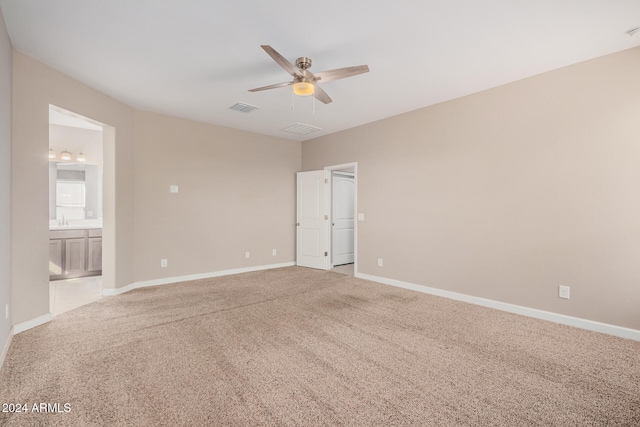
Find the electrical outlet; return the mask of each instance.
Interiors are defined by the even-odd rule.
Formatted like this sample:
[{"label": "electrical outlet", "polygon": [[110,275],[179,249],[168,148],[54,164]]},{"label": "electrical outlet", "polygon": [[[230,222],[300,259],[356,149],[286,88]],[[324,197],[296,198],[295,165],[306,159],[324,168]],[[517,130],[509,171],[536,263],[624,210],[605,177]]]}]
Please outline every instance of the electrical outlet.
[{"label": "electrical outlet", "polygon": [[383,265],[383,260],[382,258],[378,258],[377,266],[378,265],[380,267],[384,266]]},{"label": "electrical outlet", "polygon": [[250,258],[250,252],[248,251],[246,252],[245,253],[245,258]]},{"label": "electrical outlet", "polygon": [[272,249],[272,256],[276,256],[277,255],[277,251],[276,249]]},{"label": "electrical outlet", "polygon": [[559,298],[569,299],[570,297],[570,287],[568,286],[559,286],[559,295],[558,293]]},{"label": "electrical outlet", "polygon": [[5,319],[6,321],[9,317],[9,305],[7,302],[5,305]]},{"label": "electrical outlet", "polygon": [[162,268],[164,268],[168,266],[168,260],[166,259],[161,259],[161,263],[160,263]]}]

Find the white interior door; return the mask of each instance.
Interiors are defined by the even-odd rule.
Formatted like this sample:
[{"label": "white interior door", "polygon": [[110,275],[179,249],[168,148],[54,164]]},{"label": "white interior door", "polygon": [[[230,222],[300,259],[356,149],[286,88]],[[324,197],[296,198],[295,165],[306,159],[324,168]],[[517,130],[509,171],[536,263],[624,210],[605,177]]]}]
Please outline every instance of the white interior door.
[{"label": "white interior door", "polygon": [[328,254],[329,219],[328,214],[329,181],[330,171],[320,170],[320,171],[297,172],[297,228],[296,238],[297,242],[296,253],[296,265],[301,266],[326,270],[330,268]]},{"label": "white interior door", "polygon": [[338,172],[333,172],[332,177],[332,266],[354,263],[354,188],[355,183],[353,174],[349,174]]}]

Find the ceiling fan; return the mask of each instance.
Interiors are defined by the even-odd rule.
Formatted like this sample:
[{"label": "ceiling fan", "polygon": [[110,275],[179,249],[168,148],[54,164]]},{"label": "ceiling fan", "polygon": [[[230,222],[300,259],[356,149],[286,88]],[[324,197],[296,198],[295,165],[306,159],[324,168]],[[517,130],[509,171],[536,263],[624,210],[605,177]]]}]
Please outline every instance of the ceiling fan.
[{"label": "ceiling fan", "polygon": [[369,72],[368,65],[353,66],[313,73],[309,69],[313,63],[309,57],[301,57],[297,59],[295,66],[269,45],[261,45],[267,54],[286,71],[293,77],[293,81],[280,83],[252,89],[248,91],[255,92],[289,86],[293,86],[293,91],[296,95],[303,96],[313,95],[317,99],[326,104],[331,103],[332,99],[328,95],[328,94],[317,84],[349,77],[364,73]]}]

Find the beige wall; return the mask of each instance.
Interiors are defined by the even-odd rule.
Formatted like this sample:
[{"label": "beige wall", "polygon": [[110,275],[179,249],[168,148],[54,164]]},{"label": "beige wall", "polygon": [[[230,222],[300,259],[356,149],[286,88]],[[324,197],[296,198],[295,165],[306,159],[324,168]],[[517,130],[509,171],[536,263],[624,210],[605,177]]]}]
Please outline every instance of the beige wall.
[{"label": "beige wall", "polygon": [[[303,170],[311,170],[342,163],[358,161],[358,209],[367,219],[359,223],[358,258],[360,272],[640,330],[640,200],[638,189],[640,177],[640,47],[550,72],[480,93],[302,143]],[[558,299],[558,284],[571,286],[571,300]],[[377,258],[384,259],[384,267],[377,267]]]},{"label": "beige wall", "polygon": [[13,59],[12,155],[12,298],[14,309],[13,324],[28,321],[48,313],[48,166],[49,126],[48,121],[49,103],[109,125],[105,132],[105,208],[104,216],[105,230],[103,254],[105,258],[104,282],[106,287],[120,287],[133,282],[133,223],[134,203],[132,186],[134,161],[133,153],[134,115],[131,108],[14,50]]},{"label": "beige wall", "polygon": [[6,29],[1,10],[0,12],[0,367],[2,360],[2,352],[9,334],[11,326],[11,313],[9,319],[5,319],[5,306],[11,302],[11,257],[10,252],[11,244],[10,229],[11,211],[10,205],[11,197],[11,85],[12,63],[12,51],[10,41]]},{"label": "beige wall", "polygon": [[[301,169],[301,144],[297,142],[145,112],[137,111],[136,116],[135,244],[136,264],[135,275],[136,281],[214,272],[224,270],[290,262],[294,261],[295,229],[295,173]],[[170,185],[178,185],[179,193],[172,195],[169,191]],[[161,268],[159,261],[164,258],[168,260],[168,268]],[[245,258],[245,251],[250,251],[250,259]],[[277,249],[277,256],[272,256],[272,249]]]},{"label": "beige wall", "polygon": [[[56,127],[48,124],[49,103],[108,125],[104,128],[104,198],[103,279],[105,288],[117,288],[141,281],[292,262],[294,258],[295,226],[295,173],[301,167],[301,145],[296,142],[144,112],[139,112],[14,50],[13,57],[14,79],[12,177],[12,244],[14,324],[31,320],[48,313],[48,162],[49,132],[56,138]],[[173,183],[181,188],[179,194],[170,194],[168,190]],[[159,268],[162,257],[170,260],[167,268]],[[245,251],[251,252],[251,258],[245,258]]]}]

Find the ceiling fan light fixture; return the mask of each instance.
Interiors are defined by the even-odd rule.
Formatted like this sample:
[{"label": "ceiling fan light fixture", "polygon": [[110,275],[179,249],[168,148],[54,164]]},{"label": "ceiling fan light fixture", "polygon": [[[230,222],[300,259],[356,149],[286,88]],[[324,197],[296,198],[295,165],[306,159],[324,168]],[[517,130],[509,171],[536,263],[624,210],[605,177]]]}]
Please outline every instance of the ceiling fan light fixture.
[{"label": "ceiling fan light fixture", "polygon": [[306,96],[313,95],[315,90],[315,86],[312,83],[308,82],[302,81],[293,84],[293,90],[296,95],[301,96]]}]

